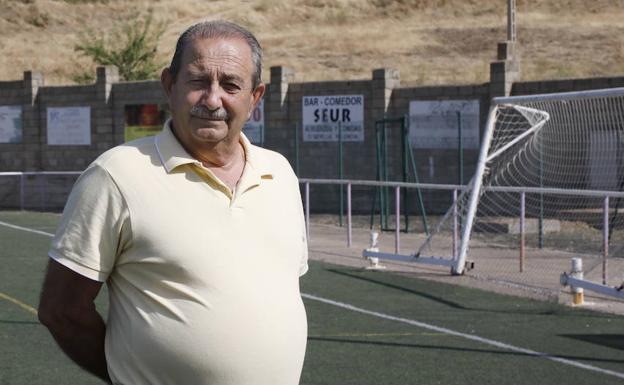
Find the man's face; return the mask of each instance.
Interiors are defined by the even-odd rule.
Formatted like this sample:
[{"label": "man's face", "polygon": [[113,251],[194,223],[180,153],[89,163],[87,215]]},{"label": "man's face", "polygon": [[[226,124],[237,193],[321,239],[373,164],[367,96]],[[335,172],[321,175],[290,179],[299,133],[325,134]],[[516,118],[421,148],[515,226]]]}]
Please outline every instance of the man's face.
[{"label": "man's face", "polygon": [[199,38],[190,43],[184,50],[178,76],[174,81],[166,68],[161,79],[168,95],[175,131],[182,143],[188,147],[200,147],[204,144],[214,144],[218,142],[234,143],[256,104],[264,92],[264,84],[252,89],[252,75],[255,69],[251,56],[251,49],[244,40],[236,38],[214,39],[203,39]]}]

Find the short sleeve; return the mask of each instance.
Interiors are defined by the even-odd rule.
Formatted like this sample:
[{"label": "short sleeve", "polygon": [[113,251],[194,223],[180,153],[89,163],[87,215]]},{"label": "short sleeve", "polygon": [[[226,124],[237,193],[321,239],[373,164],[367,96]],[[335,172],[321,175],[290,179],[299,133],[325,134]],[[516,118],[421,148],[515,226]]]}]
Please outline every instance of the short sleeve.
[{"label": "short sleeve", "polygon": [[106,281],[113,269],[118,255],[128,245],[130,238],[130,218],[128,208],[120,191],[108,172],[99,165],[91,165],[79,178],[74,186],[66,204],[61,221],[51,245],[49,256],[70,269],[88,278],[102,282]]}]

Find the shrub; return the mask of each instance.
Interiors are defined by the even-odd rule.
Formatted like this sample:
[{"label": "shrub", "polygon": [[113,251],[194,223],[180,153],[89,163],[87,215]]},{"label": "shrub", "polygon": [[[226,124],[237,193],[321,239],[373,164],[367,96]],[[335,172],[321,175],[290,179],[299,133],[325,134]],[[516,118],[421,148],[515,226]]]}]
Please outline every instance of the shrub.
[{"label": "shrub", "polygon": [[[165,30],[165,24],[161,22],[155,23],[151,12],[137,20],[130,20],[116,26],[111,34],[102,36],[100,32],[90,30],[81,36],[79,43],[73,49],[86,57],[90,57],[97,65],[114,65],[118,68],[120,77],[127,81],[152,79],[158,77],[158,71],[165,65],[157,61],[156,56],[158,43]],[[79,81],[79,79],[85,80],[90,77],[85,74],[78,74],[73,78]]]}]

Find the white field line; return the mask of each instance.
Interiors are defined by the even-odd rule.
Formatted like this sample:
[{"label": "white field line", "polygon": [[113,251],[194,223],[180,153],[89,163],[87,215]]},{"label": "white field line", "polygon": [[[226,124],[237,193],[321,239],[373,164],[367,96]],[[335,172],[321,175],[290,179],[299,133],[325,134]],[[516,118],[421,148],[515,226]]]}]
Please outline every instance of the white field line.
[{"label": "white field line", "polygon": [[[609,370],[571,360],[558,357],[493,340],[474,335],[459,332],[449,329],[405,318],[398,317],[357,307],[349,304],[331,300],[309,294],[301,293],[302,297],[334,306],[388,320],[404,323],[440,333],[451,335],[508,350],[521,353],[532,356],[539,357],[571,366],[596,372],[624,379],[624,373]],[[15,229],[51,237],[55,236],[53,234],[0,221],[0,225]]]},{"label": "white field line", "polygon": [[25,227],[14,225],[6,222],[0,221],[0,225],[14,229],[20,230],[33,233],[42,235],[50,237],[54,237],[54,234],[53,234],[46,232]]},{"label": "white field line", "polygon": [[437,326],[410,319],[398,317],[357,307],[350,304],[340,302],[324,298],[309,294],[301,293],[302,297],[311,300],[316,301],[338,307],[360,313],[388,320],[404,323],[440,333],[451,335],[507,350],[522,353],[531,356],[539,357],[567,365],[604,374],[624,379],[624,373],[614,371],[551,355],[523,348],[497,341],[474,335],[463,333],[442,327]]}]

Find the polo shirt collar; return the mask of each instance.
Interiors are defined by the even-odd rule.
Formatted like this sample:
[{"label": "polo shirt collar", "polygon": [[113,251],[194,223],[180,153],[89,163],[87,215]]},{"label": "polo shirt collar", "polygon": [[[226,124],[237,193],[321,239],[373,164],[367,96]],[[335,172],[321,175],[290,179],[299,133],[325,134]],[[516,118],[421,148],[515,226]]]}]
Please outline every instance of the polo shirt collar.
[{"label": "polo shirt collar", "polygon": [[167,173],[171,173],[176,168],[185,164],[202,164],[198,160],[192,157],[181,145],[173,133],[171,126],[171,118],[164,123],[163,130],[155,137],[155,146],[161,161]]},{"label": "polo shirt collar", "polygon": [[258,148],[252,145],[246,136],[241,131],[240,138],[240,142],[245,152],[246,161],[242,176],[236,188],[237,192],[244,192],[252,187],[260,184],[262,179],[272,179],[273,174],[270,168],[270,163],[264,156],[263,152]]},{"label": "polo shirt collar", "polygon": [[[171,125],[171,118],[164,123],[163,130],[155,137],[155,145],[161,161],[167,173],[171,173],[175,169],[180,166],[187,164],[192,164],[203,167],[200,161],[191,156],[183,147],[173,133]],[[248,187],[258,184],[262,178],[271,178],[273,174],[269,162],[265,157],[261,150],[252,145],[246,136],[241,131],[240,138],[240,142],[245,152],[246,162],[242,177],[239,185],[243,184]]]}]

